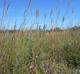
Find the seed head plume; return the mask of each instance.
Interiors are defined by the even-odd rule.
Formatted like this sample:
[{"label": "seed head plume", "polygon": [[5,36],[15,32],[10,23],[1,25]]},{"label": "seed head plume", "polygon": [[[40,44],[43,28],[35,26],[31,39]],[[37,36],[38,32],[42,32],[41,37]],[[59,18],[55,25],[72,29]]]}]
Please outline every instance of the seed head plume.
[{"label": "seed head plume", "polygon": [[40,13],[39,9],[36,9],[36,17],[39,17]]},{"label": "seed head plume", "polygon": [[6,5],[6,0],[4,0],[3,8],[2,15],[2,19],[4,17]]},{"label": "seed head plume", "polygon": [[25,10],[25,15],[27,15],[27,13],[31,6],[32,0],[29,0],[29,3],[26,9]]},{"label": "seed head plume", "polygon": [[10,5],[10,0],[8,0],[8,3],[6,7],[6,14],[7,16],[8,12]]}]

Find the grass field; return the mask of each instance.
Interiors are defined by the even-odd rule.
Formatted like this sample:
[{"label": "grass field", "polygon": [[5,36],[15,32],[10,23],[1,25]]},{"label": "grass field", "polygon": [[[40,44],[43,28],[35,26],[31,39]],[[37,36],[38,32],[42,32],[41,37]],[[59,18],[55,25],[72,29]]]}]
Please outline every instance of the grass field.
[{"label": "grass field", "polygon": [[0,74],[80,74],[80,21],[79,23],[80,17],[79,12],[80,4],[79,0],[37,0],[3,0],[1,1],[0,2]]},{"label": "grass field", "polygon": [[78,30],[71,31],[69,30],[61,31],[52,31],[48,32],[48,31],[43,32],[37,31],[4,31],[0,32],[0,74],[79,74],[80,66],[80,31]]}]

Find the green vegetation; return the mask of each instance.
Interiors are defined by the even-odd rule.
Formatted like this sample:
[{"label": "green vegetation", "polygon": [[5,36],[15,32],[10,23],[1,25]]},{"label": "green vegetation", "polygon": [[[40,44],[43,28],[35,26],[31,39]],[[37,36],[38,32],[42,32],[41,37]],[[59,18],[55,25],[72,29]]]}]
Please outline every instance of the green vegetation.
[{"label": "green vegetation", "polygon": [[12,32],[8,31],[4,32],[0,32],[0,74],[78,74],[80,62],[80,36],[79,38],[80,34],[79,31],[69,31],[65,30],[67,31],[52,31],[48,32],[30,31],[14,31]]}]

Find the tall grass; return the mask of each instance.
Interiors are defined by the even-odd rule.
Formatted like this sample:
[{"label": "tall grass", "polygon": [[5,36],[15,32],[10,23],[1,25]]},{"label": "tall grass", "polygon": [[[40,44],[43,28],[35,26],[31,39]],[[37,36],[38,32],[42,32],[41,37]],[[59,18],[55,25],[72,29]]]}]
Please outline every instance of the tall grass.
[{"label": "tall grass", "polygon": [[[1,31],[0,36],[0,71],[1,69],[0,74],[24,74],[28,73],[27,74],[31,73],[38,74],[51,74],[55,73],[56,74],[56,73],[63,74],[71,74],[71,72],[76,72],[77,69],[78,69],[80,62],[79,64],[80,58],[79,60],[80,56],[79,51],[80,46],[79,31],[75,32],[73,31],[67,32],[67,30],[64,34],[64,31],[60,32],[54,31],[50,33],[49,32],[45,32],[43,35],[42,33],[40,37],[39,35],[40,33],[33,32],[32,31],[31,36],[29,36],[27,31],[24,32],[6,32],[2,33]],[[76,74],[78,73],[74,73]]]},{"label": "tall grass", "polygon": [[[54,30],[53,27],[54,23],[52,22],[53,20],[53,12],[51,9],[49,16],[50,14],[51,23],[50,21],[51,28],[50,30],[46,30],[46,27],[45,22],[43,28],[39,27],[39,25],[37,21],[39,21],[38,19],[40,15],[41,14],[39,9],[35,11],[36,13],[35,18],[36,16],[36,22],[37,26],[36,30],[31,30],[33,29],[27,30],[21,29],[23,25],[25,28],[25,25],[23,24],[21,24],[21,26],[17,31],[16,26],[17,26],[15,23],[14,29],[10,30],[5,30],[3,27],[0,31],[0,74],[79,74],[80,68],[80,35],[80,31],[79,29],[74,30],[64,29],[65,30],[56,27]],[[8,12],[10,4],[9,5],[9,0],[7,4],[7,0],[4,0],[4,4],[3,11],[2,20],[3,18],[5,13],[4,12],[6,8],[7,11]],[[24,12],[24,17],[23,22],[24,24],[26,20],[27,14],[27,13],[30,8],[32,0],[30,0],[29,4],[25,11]],[[61,24],[62,26],[65,21],[65,16],[63,16],[61,22]],[[45,14],[44,17],[45,21],[48,15]],[[56,22],[58,19],[55,22],[56,26],[57,24],[57,22]],[[2,25],[4,24],[2,23],[1,23]],[[4,20],[3,22],[5,22]],[[5,9],[4,8],[5,6]]]}]

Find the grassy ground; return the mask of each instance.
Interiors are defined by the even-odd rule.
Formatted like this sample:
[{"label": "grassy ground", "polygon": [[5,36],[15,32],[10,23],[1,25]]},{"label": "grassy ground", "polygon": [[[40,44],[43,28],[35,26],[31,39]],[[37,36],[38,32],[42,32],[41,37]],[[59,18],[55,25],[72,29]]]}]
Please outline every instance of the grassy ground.
[{"label": "grassy ground", "polygon": [[35,31],[31,31],[25,32],[27,31],[21,32],[23,31],[9,32],[0,32],[0,74],[79,74],[80,56],[80,31],[71,31],[68,30],[64,31],[59,31],[43,32]]}]

